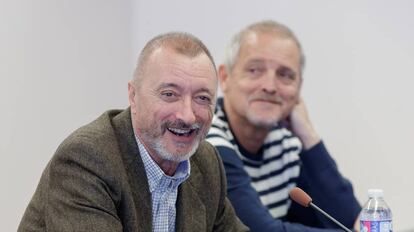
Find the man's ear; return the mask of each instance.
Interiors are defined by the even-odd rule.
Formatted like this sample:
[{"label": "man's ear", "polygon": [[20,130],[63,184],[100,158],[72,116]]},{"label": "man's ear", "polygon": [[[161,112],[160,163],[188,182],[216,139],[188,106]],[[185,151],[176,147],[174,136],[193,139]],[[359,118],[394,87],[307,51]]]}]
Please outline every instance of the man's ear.
[{"label": "man's ear", "polygon": [[221,64],[218,69],[218,76],[221,90],[224,92],[226,92],[227,86],[227,81],[229,76],[228,71],[225,65],[223,64]]},{"label": "man's ear", "polygon": [[128,97],[130,105],[131,111],[134,115],[136,112],[136,104],[135,99],[136,91],[134,86],[131,80],[129,83],[128,81]]}]

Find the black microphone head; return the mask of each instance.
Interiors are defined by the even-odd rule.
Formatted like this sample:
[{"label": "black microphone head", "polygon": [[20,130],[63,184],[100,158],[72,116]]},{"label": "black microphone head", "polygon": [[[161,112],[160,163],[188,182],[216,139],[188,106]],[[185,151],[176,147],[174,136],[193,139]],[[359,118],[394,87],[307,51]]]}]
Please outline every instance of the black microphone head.
[{"label": "black microphone head", "polygon": [[289,194],[290,198],[299,204],[305,207],[308,207],[311,202],[312,202],[312,198],[306,193],[301,189],[297,187],[294,187],[290,192]]}]

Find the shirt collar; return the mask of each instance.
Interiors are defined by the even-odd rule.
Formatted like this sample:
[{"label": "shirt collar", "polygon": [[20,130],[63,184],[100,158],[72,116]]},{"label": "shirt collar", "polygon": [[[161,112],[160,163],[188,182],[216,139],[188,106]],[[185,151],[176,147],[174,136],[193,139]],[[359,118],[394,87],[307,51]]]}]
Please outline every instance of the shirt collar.
[{"label": "shirt collar", "polygon": [[160,188],[164,188],[177,189],[179,185],[185,181],[189,177],[190,173],[190,169],[191,169],[189,160],[187,160],[180,162],[173,176],[166,175],[158,165],[152,158],[149,154],[145,147],[140,140],[138,136],[135,136],[139,149],[140,154],[144,164],[144,168],[145,168],[150,190],[151,193],[156,190]]}]

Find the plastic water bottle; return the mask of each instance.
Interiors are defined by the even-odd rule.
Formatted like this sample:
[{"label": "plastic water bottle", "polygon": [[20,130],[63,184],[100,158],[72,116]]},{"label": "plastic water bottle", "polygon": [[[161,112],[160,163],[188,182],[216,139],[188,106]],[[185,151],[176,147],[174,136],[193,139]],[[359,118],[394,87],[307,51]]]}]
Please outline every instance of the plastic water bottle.
[{"label": "plastic water bottle", "polygon": [[363,207],[362,211],[360,215],[360,228],[361,232],[393,232],[392,225],[392,214],[390,209],[384,200],[383,193],[383,189],[368,189],[368,195],[369,199],[368,200]]}]

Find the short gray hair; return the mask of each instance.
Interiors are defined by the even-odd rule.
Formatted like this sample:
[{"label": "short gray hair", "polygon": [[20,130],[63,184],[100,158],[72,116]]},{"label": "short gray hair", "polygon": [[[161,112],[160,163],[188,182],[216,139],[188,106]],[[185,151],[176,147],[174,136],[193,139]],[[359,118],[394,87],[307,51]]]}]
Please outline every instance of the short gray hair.
[{"label": "short gray hair", "polygon": [[145,65],[148,59],[155,50],[162,47],[172,49],[179,54],[181,54],[192,58],[197,56],[201,54],[206,54],[210,60],[215,71],[216,72],[214,60],[211,54],[207,48],[201,40],[194,36],[188,33],[182,32],[171,32],[159,35],[150,40],[143,48],[138,59],[136,68],[134,74],[133,80],[136,85],[139,78],[145,69]]},{"label": "short gray hair", "polygon": [[300,52],[300,71],[302,75],[305,64],[305,57],[301,45],[299,41],[293,32],[286,26],[282,24],[272,20],[264,20],[252,24],[243,29],[234,36],[229,44],[226,49],[224,63],[228,71],[232,70],[237,59],[242,45],[247,35],[251,33],[266,34],[275,34],[284,38],[288,38],[295,42]]}]

